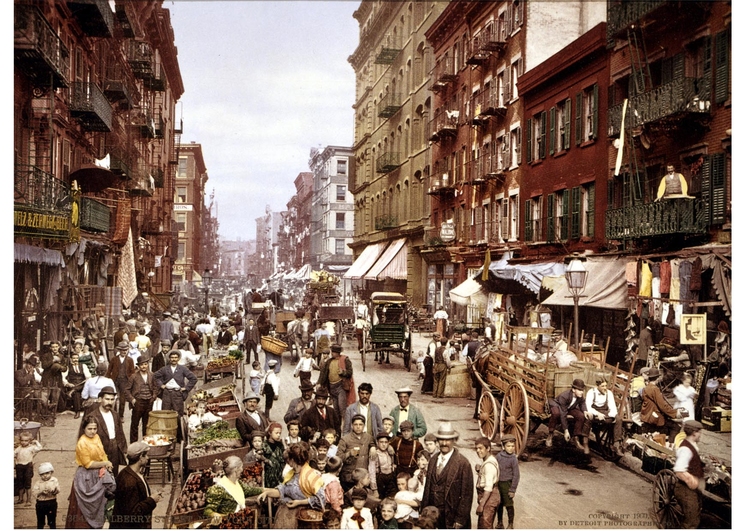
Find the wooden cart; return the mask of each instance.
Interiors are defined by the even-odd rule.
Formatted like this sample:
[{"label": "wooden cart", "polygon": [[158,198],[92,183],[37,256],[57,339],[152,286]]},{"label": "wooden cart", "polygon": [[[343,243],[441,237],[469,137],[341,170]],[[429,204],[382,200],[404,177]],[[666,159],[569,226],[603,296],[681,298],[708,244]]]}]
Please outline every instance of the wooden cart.
[{"label": "wooden cart", "polygon": [[368,352],[375,352],[375,361],[390,363],[390,353],[403,354],[404,364],[407,371],[411,371],[411,341],[408,320],[408,302],[405,296],[396,292],[372,292],[371,297],[371,309],[370,316],[372,321],[369,332],[365,340],[365,348],[361,351],[362,369],[366,370],[366,356]]}]

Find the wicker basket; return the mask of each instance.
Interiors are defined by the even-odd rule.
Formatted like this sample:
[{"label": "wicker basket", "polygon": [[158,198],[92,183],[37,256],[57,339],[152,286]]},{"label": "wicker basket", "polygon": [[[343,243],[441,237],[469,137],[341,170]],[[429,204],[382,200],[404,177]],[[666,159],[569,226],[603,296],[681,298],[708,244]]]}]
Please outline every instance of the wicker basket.
[{"label": "wicker basket", "polygon": [[288,347],[287,343],[279,339],[269,336],[261,336],[261,345],[262,349],[273,354],[280,355],[284,353]]}]

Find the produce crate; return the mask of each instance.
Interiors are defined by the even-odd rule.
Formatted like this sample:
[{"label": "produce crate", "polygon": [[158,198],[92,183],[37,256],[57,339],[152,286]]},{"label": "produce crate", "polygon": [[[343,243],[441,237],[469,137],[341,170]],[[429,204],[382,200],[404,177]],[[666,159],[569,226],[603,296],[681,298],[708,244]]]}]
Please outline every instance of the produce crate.
[{"label": "produce crate", "polygon": [[[218,459],[223,460],[233,455],[243,459],[250,449],[249,445],[245,445],[240,447],[229,448],[226,450],[203,455],[198,457],[190,458],[189,457],[185,460],[187,469],[191,471],[202,470],[211,467],[214,461]],[[189,451],[190,447],[185,449],[189,456]]]},{"label": "produce crate", "polygon": [[214,411],[211,409],[212,413],[220,417],[229,424],[230,428],[236,428],[236,420],[240,415],[243,412],[236,401],[232,401],[212,404],[212,406],[218,406],[218,410]]},{"label": "produce crate", "polygon": [[[189,510],[177,513],[179,500],[189,495],[187,489],[190,484],[200,481],[203,472],[191,472],[188,476],[185,483],[182,487],[180,494],[175,500],[171,512],[171,524],[178,527],[188,528],[192,523],[204,520],[203,514],[205,507],[204,501],[199,502],[199,507]],[[198,490],[205,492],[202,485]],[[209,482],[205,481],[206,485]]]}]

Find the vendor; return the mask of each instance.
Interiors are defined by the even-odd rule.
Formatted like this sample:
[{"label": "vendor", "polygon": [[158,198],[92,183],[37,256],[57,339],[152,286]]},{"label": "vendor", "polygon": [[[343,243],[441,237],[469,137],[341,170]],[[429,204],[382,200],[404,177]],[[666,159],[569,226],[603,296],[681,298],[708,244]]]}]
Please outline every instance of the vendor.
[{"label": "vendor", "polygon": [[653,367],[645,373],[644,378],[648,381],[642,392],[641,420],[642,422],[642,431],[645,433],[651,433],[656,432],[668,434],[668,440],[671,444],[681,428],[681,424],[674,421],[682,419],[682,415],[680,411],[671,406],[664,396],[661,390],[656,384],[661,374],[659,369]]},{"label": "vendor", "polygon": [[208,488],[206,495],[206,505],[203,516],[212,518],[212,525],[217,525],[225,515],[243,510],[249,502],[248,498],[260,495],[264,490],[259,487],[251,487],[239,481],[240,476],[243,470],[243,462],[238,456],[229,456],[222,463],[224,476],[216,480],[214,485]]}]

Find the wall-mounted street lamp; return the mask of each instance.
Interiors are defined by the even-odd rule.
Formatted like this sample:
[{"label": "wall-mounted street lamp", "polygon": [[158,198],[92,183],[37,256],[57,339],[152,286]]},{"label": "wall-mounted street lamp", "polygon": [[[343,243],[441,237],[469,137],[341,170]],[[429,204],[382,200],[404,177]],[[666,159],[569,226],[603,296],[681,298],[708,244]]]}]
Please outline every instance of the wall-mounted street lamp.
[{"label": "wall-mounted street lamp", "polygon": [[583,263],[578,255],[574,253],[566,269],[565,275],[569,291],[573,297],[574,305],[574,342],[576,350],[580,348],[579,339],[579,299],[585,289],[588,275],[588,271],[584,268]]}]

